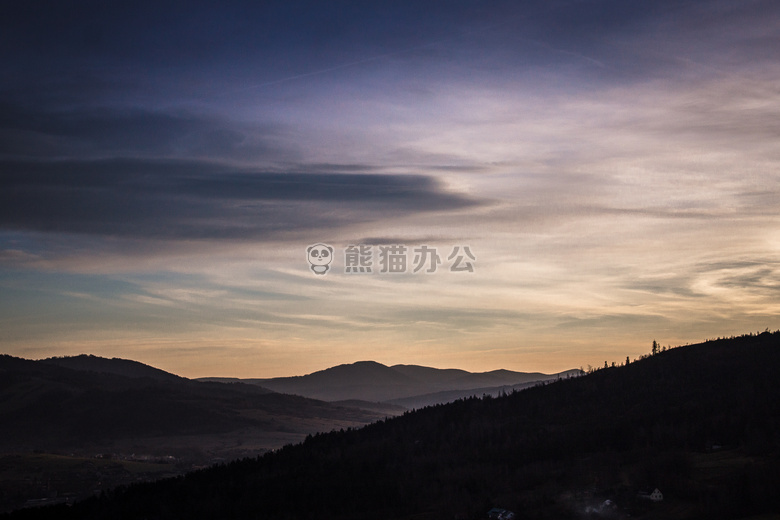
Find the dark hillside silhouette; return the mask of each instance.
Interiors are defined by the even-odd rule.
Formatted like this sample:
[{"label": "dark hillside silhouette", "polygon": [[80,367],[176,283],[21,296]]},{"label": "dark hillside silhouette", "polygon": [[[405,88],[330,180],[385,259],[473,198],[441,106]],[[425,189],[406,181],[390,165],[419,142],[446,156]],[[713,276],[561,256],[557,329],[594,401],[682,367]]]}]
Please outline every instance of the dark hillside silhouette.
[{"label": "dark hillside silhouette", "polygon": [[[468,399],[424,409],[359,429],[316,435],[299,444],[260,457],[233,462],[174,479],[132,486],[73,506],[21,512],[11,518],[297,518],[368,519],[485,518],[491,508],[511,509],[521,518],[737,518],[780,513],[775,493],[780,487],[780,377],[780,331],[713,341],[664,351],[622,367],[601,369],[584,377],[565,379],[498,398]],[[662,492],[663,502],[648,500],[656,487]]]},{"label": "dark hillside silhouette", "polygon": [[[134,361],[82,355],[71,358],[53,358],[39,362],[0,355],[0,511],[6,511],[31,503],[90,496],[95,490],[109,489],[119,484],[177,474],[221,460],[229,460],[265,452],[291,442],[300,442],[307,434],[369,423],[398,411],[360,403],[335,405],[298,396],[278,394],[255,385],[210,383],[192,381]],[[138,461],[163,461],[142,468]]]},{"label": "dark hillside silhouette", "polygon": [[296,428],[295,420],[328,419],[348,420],[364,424],[385,415],[336,406],[298,396],[278,394],[254,385],[199,382],[184,378],[132,361],[84,356],[33,361],[2,355],[0,361],[0,451],[27,449],[61,450],[77,448],[86,444],[128,438],[145,438],[164,435],[182,435],[222,433],[250,427],[270,431]]},{"label": "dark hillside silhouette", "polygon": [[40,363],[60,366],[76,370],[118,375],[130,378],[148,378],[163,381],[183,381],[185,378],[164,371],[136,361],[117,358],[109,359],[92,355],[83,354],[78,356],[60,357],[47,358]]}]

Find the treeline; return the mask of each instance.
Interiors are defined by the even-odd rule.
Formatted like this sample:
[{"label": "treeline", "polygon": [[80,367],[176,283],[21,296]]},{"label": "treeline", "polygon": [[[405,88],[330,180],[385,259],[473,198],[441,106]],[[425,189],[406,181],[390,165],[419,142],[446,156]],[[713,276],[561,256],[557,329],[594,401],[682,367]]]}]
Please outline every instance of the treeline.
[{"label": "treeline", "polygon": [[[131,486],[67,507],[18,512],[9,518],[260,518],[297,519],[434,518],[482,518],[492,506],[514,510],[520,518],[582,518],[585,504],[610,499],[621,506],[612,516],[680,518],[730,518],[780,512],[772,491],[780,488],[780,377],[780,331],[720,340],[665,351],[619,368],[597,371],[587,376],[562,380],[497,398],[473,398],[423,409],[358,429],[311,436],[304,442],[260,457],[233,462],[161,482]],[[733,454],[734,463],[713,473],[697,461],[716,449]],[[637,499],[637,492],[660,487],[667,498],[659,506]]]},{"label": "treeline", "polygon": [[[719,337],[705,340],[701,343],[706,344],[717,341],[727,340],[738,340],[742,338],[747,338],[756,337],[763,334],[771,334],[768,327],[764,332],[757,331],[754,336],[753,332],[737,336]],[[654,339],[649,353],[640,355],[635,361],[639,361],[666,351],[676,347],[669,345],[663,346]],[[603,368],[613,368],[627,365],[631,363],[630,356],[627,356],[624,363],[612,361],[611,364],[606,360]],[[592,373],[602,368],[588,365],[587,371],[580,366],[580,372],[584,374]],[[780,330],[772,333],[773,334],[780,332]],[[688,346],[689,344],[684,345]]]}]

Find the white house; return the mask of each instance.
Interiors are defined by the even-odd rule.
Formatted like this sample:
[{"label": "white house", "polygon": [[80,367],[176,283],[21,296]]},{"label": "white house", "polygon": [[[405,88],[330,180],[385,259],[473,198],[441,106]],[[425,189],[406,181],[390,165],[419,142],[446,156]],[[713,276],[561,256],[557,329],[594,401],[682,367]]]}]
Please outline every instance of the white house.
[{"label": "white house", "polygon": [[659,502],[663,501],[663,495],[659,489],[656,487],[652,493],[644,492],[639,492],[638,495],[639,498],[650,500],[654,502]]}]

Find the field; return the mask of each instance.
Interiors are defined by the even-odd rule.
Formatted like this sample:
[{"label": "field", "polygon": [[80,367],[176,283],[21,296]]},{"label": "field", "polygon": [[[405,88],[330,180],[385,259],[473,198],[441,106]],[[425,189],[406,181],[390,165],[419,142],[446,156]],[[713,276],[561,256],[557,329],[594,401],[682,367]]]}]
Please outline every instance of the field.
[{"label": "field", "polygon": [[131,455],[125,459],[115,458],[109,455],[91,457],[38,453],[19,453],[0,456],[0,510],[6,511],[16,507],[34,506],[46,504],[67,503],[122,485],[143,481],[148,481],[180,474],[183,468],[173,459],[161,459],[153,461],[133,460]]}]

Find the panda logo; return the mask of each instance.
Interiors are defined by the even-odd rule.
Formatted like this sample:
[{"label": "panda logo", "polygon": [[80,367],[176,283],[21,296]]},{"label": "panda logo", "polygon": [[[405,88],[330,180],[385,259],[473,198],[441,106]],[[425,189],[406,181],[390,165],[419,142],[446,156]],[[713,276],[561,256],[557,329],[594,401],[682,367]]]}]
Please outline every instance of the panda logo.
[{"label": "panda logo", "polygon": [[310,264],[311,269],[315,274],[324,275],[328,272],[330,263],[332,262],[333,256],[333,248],[325,244],[319,243],[309,246],[307,249],[307,259]]}]

